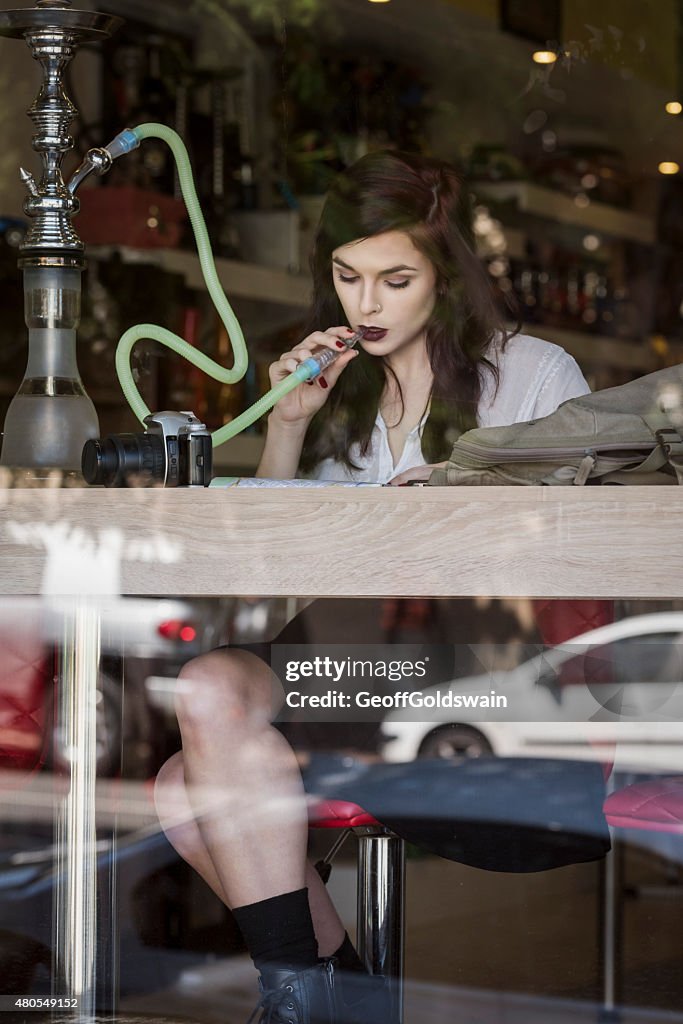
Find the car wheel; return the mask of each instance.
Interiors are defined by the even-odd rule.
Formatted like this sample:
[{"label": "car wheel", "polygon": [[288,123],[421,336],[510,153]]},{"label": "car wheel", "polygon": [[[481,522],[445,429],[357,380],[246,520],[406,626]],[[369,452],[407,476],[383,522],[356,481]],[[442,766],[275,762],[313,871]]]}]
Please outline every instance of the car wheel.
[{"label": "car wheel", "polygon": [[[96,770],[98,777],[116,777],[121,769],[123,697],[120,673],[114,674],[114,666],[103,660],[103,669],[100,673],[97,687],[98,693],[95,716],[95,728]],[[50,731],[53,735],[53,740],[46,759],[46,768],[50,771],[62,772],[68,770],[69,762],[61,749],[54,721],[54,707],[51,702],[49,710]]]},{"label": "car wheel", "polygon": [[437,758],[456,761],[493,755],[493,749],[486,737],[476,729],[462,725],[447,725],[439,728],[430,733],[424,740],[418,752],[418,758]]}]

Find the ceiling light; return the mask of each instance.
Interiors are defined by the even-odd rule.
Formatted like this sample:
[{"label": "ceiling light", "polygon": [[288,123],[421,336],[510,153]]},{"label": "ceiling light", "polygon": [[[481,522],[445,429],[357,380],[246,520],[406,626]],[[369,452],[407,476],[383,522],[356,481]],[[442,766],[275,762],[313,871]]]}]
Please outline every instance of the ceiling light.
[{"label": "ceiling light", "polygon": [[659,163],[658,169],[661,174],[668,175],[674,175],[678,173],[680,169],[679,164],[673,161],[664,161]]},{"label": "ceiling light", "polygon": [[534,51],[532,55],[533,61],[539,64],[546,64],[546,65],[554,63],[557,59],[557,55],[554,51],[544,50]]},{"label": "ceiling light", "polygon": [[680,102],[676,101],[669,101],[665,106],[666,112],[673,115],[679,115],[683,110],[683,106]]}]

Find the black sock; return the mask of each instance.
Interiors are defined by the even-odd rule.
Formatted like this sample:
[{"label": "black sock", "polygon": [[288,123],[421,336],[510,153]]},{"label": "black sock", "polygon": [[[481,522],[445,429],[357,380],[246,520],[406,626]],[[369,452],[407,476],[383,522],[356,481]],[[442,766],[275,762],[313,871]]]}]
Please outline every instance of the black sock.
[{"label": "black sock", "polygon": [[338,949],[333,955],[338,962],[339,968],[343,971],[355,971],[369,973],[361,960],[347,933],[345,933],[344,940]]},{"label": "black sock", "polygon": [[299,890],[233,909],[233,915],[239,927],[256,968],[260,970],[266,965],[303,969],[318,964],[318,948],[309,907],[307,887]]}]

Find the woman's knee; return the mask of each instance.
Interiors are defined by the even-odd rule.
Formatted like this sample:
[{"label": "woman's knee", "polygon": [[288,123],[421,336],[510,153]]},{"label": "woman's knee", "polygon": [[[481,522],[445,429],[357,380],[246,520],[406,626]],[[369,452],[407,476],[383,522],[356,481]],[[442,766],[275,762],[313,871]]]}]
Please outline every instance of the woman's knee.
[{"label": "woman's knee", "polygon": [[176,710],[181,728],[211,729],[219,720],[224,728],[233,724],[237,728],[248,726],[263,727],[269,722],[281,702],[281,684],[268,665],[251,652],[227,649],[211,651],[188,662],[179,673],[176,694]]},{"label": "woman's knee", "polygon": [[199,838],[186,793],[182,752],[178,752],[164,763],[157,774],[154,785],[154,803],[163,831],[176,850],[187,860],[191,861]]},{"label": "woman's knee", "polygon": [[178,751],[166,760],[158,770],[154,783],[154,799],[158,810],[160,802],[165,806],[171,798],[178,799],[177,793],[182,800],[185,785],[183,756],[182,751]]}]

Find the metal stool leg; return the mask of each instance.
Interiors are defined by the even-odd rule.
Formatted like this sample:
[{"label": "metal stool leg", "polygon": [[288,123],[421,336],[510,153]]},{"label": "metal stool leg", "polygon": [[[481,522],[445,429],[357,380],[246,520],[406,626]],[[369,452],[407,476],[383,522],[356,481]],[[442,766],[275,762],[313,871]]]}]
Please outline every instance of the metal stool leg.
[{"label": "metal stool leg", "polygon": [[373,826],[364,826],[353,829],[358,839],[357,942],[359,956],[371,973],[384,975],[392,980],[392,1024],[402,1024],[403,1018],[404,933],[405,842],[386,828]]},{"label": "metal stool leg", "polygon": [[607,854],[602,866],[603,903],[602,910],[602,1003],[598,1016],[599,1024],[612,1024],[621,1020],[621,1013],[616,1001],[617,977],[617,964],[619,956],[619,934],[621,926],[621,914],[619,889],[620,885],[618,866],[619,849],[617,849],[615,836],[612,831],[612,848]]}]

